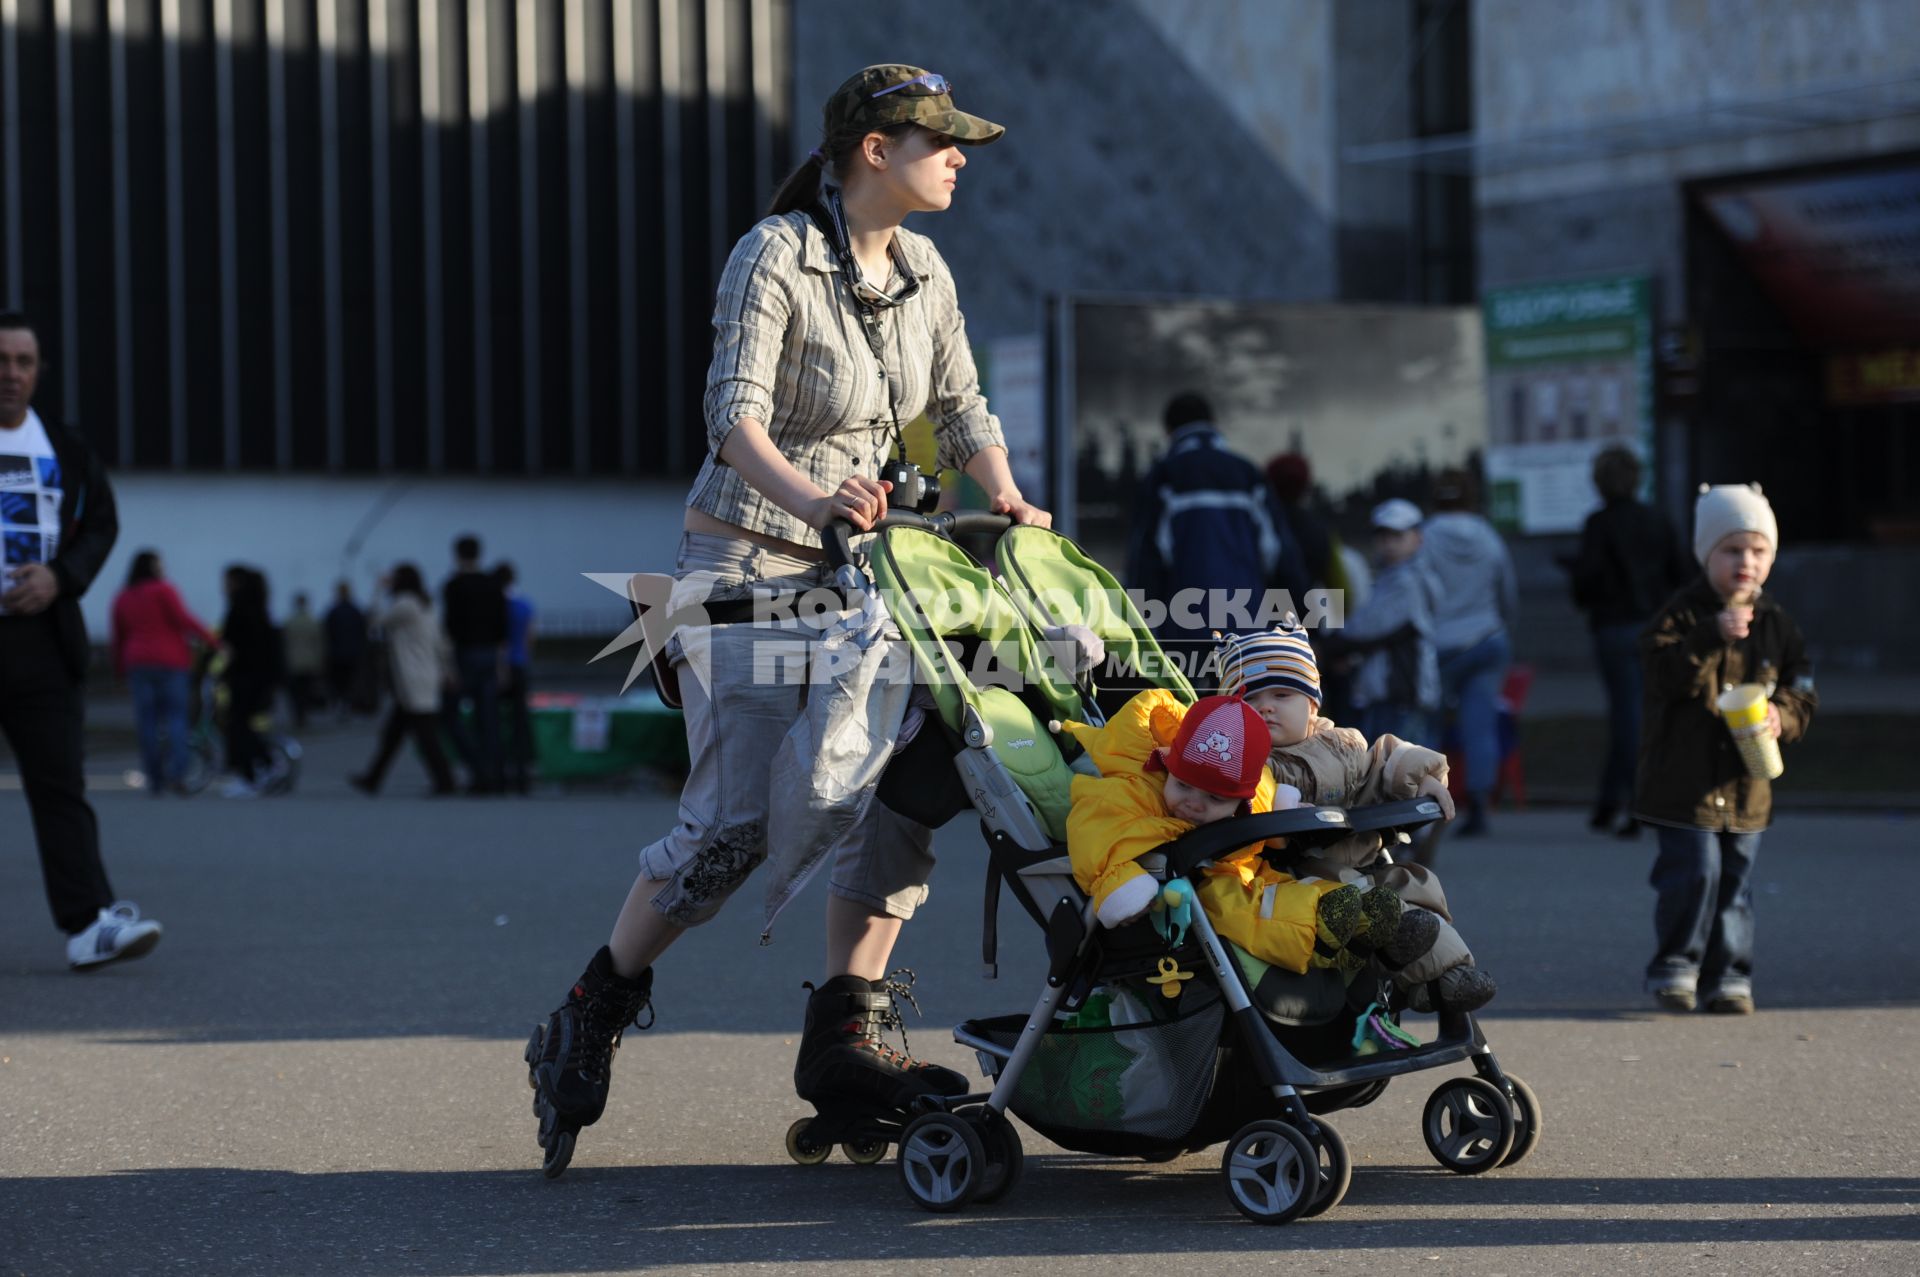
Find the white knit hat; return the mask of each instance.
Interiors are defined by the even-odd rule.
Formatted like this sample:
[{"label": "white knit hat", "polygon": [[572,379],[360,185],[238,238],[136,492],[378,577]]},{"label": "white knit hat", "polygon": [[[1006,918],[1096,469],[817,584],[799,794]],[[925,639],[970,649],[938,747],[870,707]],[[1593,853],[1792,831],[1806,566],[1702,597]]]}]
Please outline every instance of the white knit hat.
[{"label": "white knit hat", "polygon": [[1693,544],[1696,558],[1704,568],[1714,546],[1725,537],[1739,532],[1753,532],[1765,537],[1777,556],[1779,541],[1776,518],[1758,483],[1725,485],[1701,485],[1695,511]]}]

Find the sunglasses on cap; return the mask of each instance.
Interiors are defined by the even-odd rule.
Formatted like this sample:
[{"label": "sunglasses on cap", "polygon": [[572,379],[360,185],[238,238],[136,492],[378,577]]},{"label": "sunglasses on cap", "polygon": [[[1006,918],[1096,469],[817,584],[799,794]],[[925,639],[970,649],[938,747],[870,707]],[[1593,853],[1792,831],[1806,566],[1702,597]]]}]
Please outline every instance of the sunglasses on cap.
[{"label": "sunglasses on cap", "polygon": [[950,95],[952,91],[951,83],[943,76],[933,73],[926,73],[881,90],[870,95],[868,100],[902,91],[909,91],[909,96],[933,96]]}]

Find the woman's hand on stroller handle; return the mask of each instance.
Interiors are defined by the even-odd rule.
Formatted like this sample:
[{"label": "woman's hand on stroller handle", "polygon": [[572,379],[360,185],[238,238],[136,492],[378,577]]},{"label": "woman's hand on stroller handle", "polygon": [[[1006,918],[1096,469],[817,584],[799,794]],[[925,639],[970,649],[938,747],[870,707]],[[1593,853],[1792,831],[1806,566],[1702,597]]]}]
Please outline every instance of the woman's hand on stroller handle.
[{"label": "woman's hand on stroller handle", "polygon": [[966,534],[1003,532],[1014,524],[1008,515],[974,511],[946,512],[928,516],[902,509],[889,509],[868,527],[859,527],[847,518],[832,517],[821,528],[826,565],[834,570],[854,563],[851,540],[854,535],[895,527],[914,527],[945,537]]}]

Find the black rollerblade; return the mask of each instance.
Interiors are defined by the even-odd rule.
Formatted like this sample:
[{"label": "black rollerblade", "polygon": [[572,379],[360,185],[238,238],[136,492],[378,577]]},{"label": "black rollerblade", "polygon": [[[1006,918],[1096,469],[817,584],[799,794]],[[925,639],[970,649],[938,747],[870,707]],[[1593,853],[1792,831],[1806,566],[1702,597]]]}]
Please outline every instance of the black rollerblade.
[{"label": "black rollerblade", "polygon": [[549,1178],[559,1177],[569,1164],[578,1132],[601,1118],[609,1089],[612,1058],[626,1026],[651,1027],[651,1015],[645,1025],[637,1025],[638,1014],[650,1008],[651,967],[630,981],[615,974],[609,949],[602,946],[564,1002],[543,1024],[536,1026],[524,1052],[530,1086],[534,1090],[533,1111],[539,1121],[538,1140],[545,1153],[543,1168]]},{"label": "black rollerblade", "polygon": [[795,1069],[795,1087],[800,1098],[815,1106],[817,1117],[796,1120],[787,1132],[786,1148],[795,1161],[810,1165],[823,1161],[837,1142],[850,1160],[863,1165],[879,1161],[913,1114],[915,1103],[928,1097],[957,1097],[969,1090],[966,1078],[952,1070],[917,1060],[882,1043],[880,1034],[889,1028],[900,1028],[905,1048],[904,1026],[894,999],[901,998],[918,1010],[910,992],[912,973],[908,970],[904,983],[893,978],[877,983],[855,976],[839,976],[810,991],[804,1032]]}]

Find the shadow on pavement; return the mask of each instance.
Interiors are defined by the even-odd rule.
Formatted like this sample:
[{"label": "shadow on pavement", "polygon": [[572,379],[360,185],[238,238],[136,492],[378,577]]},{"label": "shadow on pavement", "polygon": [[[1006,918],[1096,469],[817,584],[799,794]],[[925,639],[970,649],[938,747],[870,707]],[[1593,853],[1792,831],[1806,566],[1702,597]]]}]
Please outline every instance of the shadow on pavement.
[{"label": "shadow on pavement", "polygon": [[[84,1253],[90,1271],[146,1269],[195,1260],[225,1270],[277,1272],[532,1273],[714,1265],[779,1258],[785,1263],[924,1259],[1262,1252],[1335,1248],[1435,1251],[1455,1247],[1717,1243],[1894,1241],[1915,1237],[1910,1213],[1795,1214],[1793,1206],[1911,1207],[1920,1196],[1920,1178],[1772,1178],[1529,1180],[1508,1176],[1468,1178],[1404,1169],[1363,1169],[1345,1205],[1322,1219],[1270,1230],[1242,1222],[1226,1205],[1212,1159],[1196,1157],[1168,1168],[1129,1170],[1073,1157],[1034,1158],[1028,1176],[1006,1201],[953,1216],[929,1216],[907,1203],[888,1164],[873,1168],[705,1165],[575,1171],[557,1183],[519,1172],[350,1172],[311,1174],[217,1168],[154,1170],[104,1176],[10,1179],[5,1188],[25,1270]],[[1436,1204],[1472,1208],[1554,1207],[1554,1214],[1382,1220],[1374,1208]],[[1616,1214],[1615,1207],[1683,1210],[1685,1218]],[[1737,1208],[1700,1216],[1695,1207]]]}]

